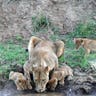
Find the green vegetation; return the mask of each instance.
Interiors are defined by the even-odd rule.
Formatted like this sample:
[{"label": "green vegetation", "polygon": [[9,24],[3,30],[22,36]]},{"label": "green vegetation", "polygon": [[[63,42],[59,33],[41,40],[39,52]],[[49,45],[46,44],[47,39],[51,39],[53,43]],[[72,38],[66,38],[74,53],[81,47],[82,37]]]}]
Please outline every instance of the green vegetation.
[{"label": "green vegetation", "polygon": [[66,63],[72,67],[80,66],[80,67],[84,69],[90,67],[89,63],[87,63],[91,60],[95,60],[96,58],[96,53],[92,53],[88,55],[85,55],[85,51],[84,48],[81,48],[78,50],[75,49],[75,46],[73,42],[73,38],[78,37],[82,37],[96,39],[96,21],[91,20],[91,21],[84,23],[86,24],[82,23],[78,24],[75,30],[73,30],[75,31],[65,35],[63,39],[65,39],[66,43],[65,41],[65,49],[64,56],[63,56],[59,58],[59,62],[63,63],[62,62],[62,61],[64,62],[68,62]]},{"label": "green vegetation", "polygon": [[12,65],[17,65],[15,64],[23,65],[27,59],[28,55],[28,54],[29,53],[25,52],[25,48],[24,50],[21,45],[19,45],[12,43],[6,43],[8,44],[4,43],[2,44],[0,44],[0,74],[3,74],[1,73],[6,74],[7,78],[8,76],[8,72],[9,74],[10,70],[15,70],[15,66],[14,68],[9,67]]},{"label": "green vegetation", "polygon": [[40,34],[48,34],[48,30],[49,32],[50,30],[54,33],[52,34],[55,34],[55,38],[54,35],[52,35],[49,37],[54,39],[53,40],[55,39],[56,35],[58,35],[58,34],[60,30],[58,27],[53,24],[49,18],[42,13],[43,14],[39,13],[38,14],[38,15],[32,17],[32,21],[33,31],[32,29],[33,33],[33,36],[35,33],[35,35],[39,33]]},{"label": "green vegetation", "polygon": [[39,32],[44,30],[44,31],[48,29],[48,27],[52,26],[51,25],[51,21],[50,23],[49,17],[48,19],[45,15],[41,14],[39,14],[37,15],[32,17],[32,21],[33,29],[34,32]]},{"label": "green vegetation", "polygon": [[83,23],[79,23],[76,27],[74,31],[75,32],[73,32],[70,34],[69,34],[72,38],[77,37],[82,37],[89,38],[96,39],[96,21],[92,20],[87,21],[89,22]]},{"label": "green vegetation", "polygon": [[[88,56],[86,55],[85,54],[85,50],[82,48],[81,48],[78,50],[75,49],[75,46],[73,42],[73,38],[76,37],[83,37],[92,38],[96,39],[96,22],[92,20],[88,22],[84,23],[86,24],[82,23],[78,24],[74,32],[68,33],[70,34],[63,35],[59,35],[59,28],[50,22],[51,20],[47,17],[41,14],[40,14],[37,16],[32,17],[33,32],[35,35],[38,34],[42,34],[42,32],[46,32],[47,34],[48,30],[50,30],[54,33],[48,37],[54,41],[56,41],[58,39],[65,41],[65,48],[64,55],[62,55],[59,59],[59,63],[61,64],[65,62],[66,63],[72,67],[76,67],[79,66],[84,69],[90,67],[88,63],[88,61],[90,61],[96,59],[96,54],[94,53],[89,54]],[[15,64],[23,65],[28,58],[28,54],[22,46],[23,45],[27,44],[29,42],[24,41],[22,37],[18,35],[14,37],[13,37],[5,42],[1,43],[0,46],[0,74],[4,74],[8,77],[10,70],[16,70],[14,66],[13,68],[12,65],[17,65]]]}]

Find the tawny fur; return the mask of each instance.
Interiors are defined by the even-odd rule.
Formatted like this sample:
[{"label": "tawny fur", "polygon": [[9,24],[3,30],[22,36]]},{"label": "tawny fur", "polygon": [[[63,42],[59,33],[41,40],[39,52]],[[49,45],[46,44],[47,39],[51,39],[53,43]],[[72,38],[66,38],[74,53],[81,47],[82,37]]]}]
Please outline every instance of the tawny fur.
[{"label": "tawny fur", "polygon": [[68,79],[71,80],[73,75],[73,71],[69,66],[65,65],[66,66],[63,66],[59,68],[58,68],[55,70],[53,72],[51,76],[51,78],[48,83],[48,87],[52,90],[55,90],[56,87],[58,83],[58,81],[60,85],[64,85],[64,80],[67,75],[68,77]]},{"label": "tawny fur", "polygon": [[[30,77],[29,73],[32,73],[33,75],[34,82],[36,86],[36,91],[38,92],[42,92],[46,90],[46,85],[49,80],[49,72],[54,69],[58,67],[58,57],[59,57],[63,54],[64,50],[64,43],[61,41],[52,42],[52,41],[43,40],[37,37],[33,36],[32,36],[29,42],[28,48],[29,56],[29,60],[30,62],[26,64],[24,64],[24,73],[25,75],[28,79],[30,82]],[[29,70],[26,70],[27,69]]]},{"label": "tawny fur", "polygon": [[9,80],[13,80],[16,85],[17,89],[17,90],[21,90],[32,89],[32,88],[31,84],[28,84],[28,80],[26,79],[22,73],[11,71],[9,75]]},{"label": "tawny fur", "polygon": [[95,51],[96,53],[96,40],[94,40],[86,38],[74,38],[74,41],[76,45],[76,49],[80,48],[81,46],[85,49],[87,54],[88,54],[92,51]]}]

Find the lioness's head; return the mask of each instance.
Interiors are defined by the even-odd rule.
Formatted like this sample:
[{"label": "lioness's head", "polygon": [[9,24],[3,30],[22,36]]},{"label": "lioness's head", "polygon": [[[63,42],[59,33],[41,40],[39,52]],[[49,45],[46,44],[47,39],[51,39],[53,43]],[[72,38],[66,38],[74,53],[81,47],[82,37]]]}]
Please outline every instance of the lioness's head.
[{"label": "lioness's head", "polygon": [[34,81],[36,88],[37,93],[38,92],[42,92],[45,91],[47,82],[49,81],[49,67],[47,66],[48,67],[43,68],[45,67],[35,68],[33,68],[33,75]]},{"label": "lioness's head", "polygon": [[83,43],[84,43],[82,38],[74,38],[74,42],[76,45],[76,49],[79,49],[82,45],[83,47]]}]

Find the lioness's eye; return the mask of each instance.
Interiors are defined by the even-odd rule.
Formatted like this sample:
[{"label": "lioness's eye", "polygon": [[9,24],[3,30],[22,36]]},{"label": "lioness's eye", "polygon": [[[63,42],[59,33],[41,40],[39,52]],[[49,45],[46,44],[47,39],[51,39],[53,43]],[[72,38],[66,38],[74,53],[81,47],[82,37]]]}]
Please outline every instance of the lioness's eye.
[{"label": "lioness's eye", "polygon": [[42,82],[45,82],[47,80],[43,79]]}]

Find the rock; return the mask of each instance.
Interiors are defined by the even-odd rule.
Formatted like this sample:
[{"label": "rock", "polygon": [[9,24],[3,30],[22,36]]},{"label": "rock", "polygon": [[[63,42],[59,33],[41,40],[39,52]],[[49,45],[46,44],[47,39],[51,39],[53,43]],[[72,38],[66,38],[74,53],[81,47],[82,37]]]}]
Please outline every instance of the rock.
[{"label": "rock", "polygon": [[0,90],[2,90],[5,84],[5,81],[7,81],[1,78],[0,79]]},{"label": "rock", "polygon": [[96,79],[91,76],[87,76],[89,75],[85,76],[79,76],[75,77],[73,81],[74,83],[73,82],[74,86],[73,84],[74,88],[73,86],[74,90],[80,89],[83,89],[86,93],[90,93],[93,89],[95,87],[96,87],[94,84],[96,84]]},{"label": "rock", "polygon": [[73,71],[75,76],[82,76],[86,75],[86,73],[82,71],[80,67],[76,68],[75,67],[74,71]]},{"label": "rock", "polygon": [[96,72],[96,60],[92,60],[94,61],[89,61],[89,63],[92,69]]}]

